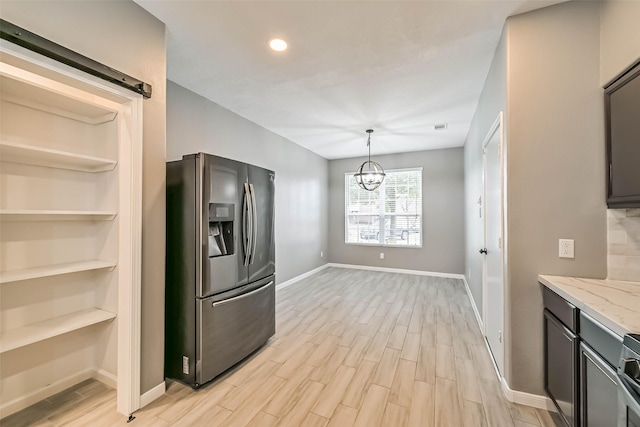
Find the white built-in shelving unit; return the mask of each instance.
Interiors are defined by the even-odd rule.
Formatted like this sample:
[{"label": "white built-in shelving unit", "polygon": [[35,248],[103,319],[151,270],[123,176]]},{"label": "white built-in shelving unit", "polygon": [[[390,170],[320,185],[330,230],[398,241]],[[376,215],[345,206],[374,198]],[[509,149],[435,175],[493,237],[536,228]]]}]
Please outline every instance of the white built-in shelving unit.
[{"label": "white built-in shelving unit", "polygon": [[127,415],[139,407],[139,377],[141,186],[141,97],[19,48],[9,48],[3,44],[0,48],[0,363],[0,414],[6,416],[89,377],[94,377],[118,389],[118,411]]}]

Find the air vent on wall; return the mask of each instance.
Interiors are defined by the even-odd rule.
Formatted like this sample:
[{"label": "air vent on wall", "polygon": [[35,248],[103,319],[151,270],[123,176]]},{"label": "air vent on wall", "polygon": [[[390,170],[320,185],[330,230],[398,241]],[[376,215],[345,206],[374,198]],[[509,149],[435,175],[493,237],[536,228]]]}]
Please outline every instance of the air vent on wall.
[{"label": "air vent on wall", "polygon": [[434,130],[443,130],[447,129],[448,125],[449,124],[443,123],[445,124],[438,124],[434,125]]}]

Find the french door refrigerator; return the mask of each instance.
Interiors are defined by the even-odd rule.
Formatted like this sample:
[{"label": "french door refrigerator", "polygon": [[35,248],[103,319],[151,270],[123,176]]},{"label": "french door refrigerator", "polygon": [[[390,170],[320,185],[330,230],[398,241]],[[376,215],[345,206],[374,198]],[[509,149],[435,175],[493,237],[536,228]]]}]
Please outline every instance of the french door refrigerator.
[{"label": "french door refrigerator", "polygon": [[182,160],[167,162],[167,218],[165,316],[165,375],[197,388],[239,362],[265,343],[275,332],[274,172],[255,166],[203,153],[182,156]]}]

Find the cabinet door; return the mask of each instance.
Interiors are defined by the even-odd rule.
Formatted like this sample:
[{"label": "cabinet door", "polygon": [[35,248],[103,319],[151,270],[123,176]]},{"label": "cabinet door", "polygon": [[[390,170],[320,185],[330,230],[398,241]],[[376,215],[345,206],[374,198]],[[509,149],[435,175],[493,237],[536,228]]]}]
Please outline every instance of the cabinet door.
[{"label": "cabinet door", "polygon": [[545,389],[558,408],[560,414],[569,426],[577,426],[577,385],[578,337],[561,323],[552,313],[545,309],[544,314],[545,364]]},{"label": "cabinet door", "polygon": [[583,341],[580,345],[580,398],[582,411],[581,416],[581,426],[586,427],[608,427],[617,425],[618,408],[617,395],[617,384],[616,375],[614,371],[603,358],[602,358],[586,344]]}]

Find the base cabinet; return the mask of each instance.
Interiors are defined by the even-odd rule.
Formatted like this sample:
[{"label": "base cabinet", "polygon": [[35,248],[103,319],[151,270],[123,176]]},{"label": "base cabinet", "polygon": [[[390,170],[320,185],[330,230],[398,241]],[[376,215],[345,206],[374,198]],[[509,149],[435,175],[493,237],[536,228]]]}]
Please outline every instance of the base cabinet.
[{"label": "base cabinet", "polygon": [[595,319],[544,286],[543,291],[544,306],[544,359],[545,390],[556,406],[563,421],[570,427],[616,427],[618,423],[618,385],[615,367],[619,360],[622,348],[622,338]]},{"label": "base cabinet", "polygon": [[577,335],[560,322],[549,310],[544,309],[545,361],[545,388],[548,394],[554,402],[563,420],[570,426],[576,426],[578,421],[577,404],[577,378],[575,374],[577,370],[577,355],[579,339]]},{"label": "base cabinet", "polygon": [[617,425],[618,411],[617,393],[618,387],[615,370],[600,356],[583,341],[580,345],[580,405],[582,409],[581,414],[581,427],[609,427]]}]

